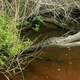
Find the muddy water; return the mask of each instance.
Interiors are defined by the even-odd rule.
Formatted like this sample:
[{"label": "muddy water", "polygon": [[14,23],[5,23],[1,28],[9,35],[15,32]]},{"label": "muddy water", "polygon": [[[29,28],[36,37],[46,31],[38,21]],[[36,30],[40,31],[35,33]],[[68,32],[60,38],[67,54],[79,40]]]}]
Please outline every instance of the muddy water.
[{"label": "muddy water", "polygon": [[[79,51],[80,47],[76,47],[78,48],[73,48],[69,49],[65,48],[67,49],[61,48],[50,48],[41,52],[44,57],[47,57],[51,59],[51,61],[37,60],[33,62],[29,65],[29,68],[24,71],[24,74],[25,80],[80,80],[80,49]],[[22,80],[21,78],[21,74],[20,76],[16,76],[17,79],[15,80]]]}]

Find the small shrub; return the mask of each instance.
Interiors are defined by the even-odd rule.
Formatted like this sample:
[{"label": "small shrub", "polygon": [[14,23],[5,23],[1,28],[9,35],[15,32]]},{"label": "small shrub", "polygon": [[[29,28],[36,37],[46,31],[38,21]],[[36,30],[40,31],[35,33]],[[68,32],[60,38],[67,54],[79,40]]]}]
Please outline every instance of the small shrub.
[{"label": "small shrub", "polygon": [[8,59],[12,57],[13,58],[17,55],[24,49],[30,46],[31,42],[28,38],[26,41],[24,41],[20,40],[20,32],[18,28],[17,29],[18,23],[16,22],[15,21],[13,17],[11,17],[4,12],[0,12],[0,65],[6,64],[5,63]]},{"label": "small shrub", "polygon": [[24,21],[24,23],[23,24],[25,28],[25,26],[28,27],[29,25],[29,29],[30,28],[37,32],[39,31],[41,26],[42,26],[43,22],[43,17],[41,16],[36,15],[35,17],[34,15],[28,18],[28,19]]}]

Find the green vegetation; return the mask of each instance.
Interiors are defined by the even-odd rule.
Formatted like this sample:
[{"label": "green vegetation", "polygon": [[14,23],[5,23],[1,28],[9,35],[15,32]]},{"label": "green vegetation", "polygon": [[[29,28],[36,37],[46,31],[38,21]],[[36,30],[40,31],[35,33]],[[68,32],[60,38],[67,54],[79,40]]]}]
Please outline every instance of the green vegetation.
[{"label": "green vegetation", "polygon": [[6,60],[8,60],[9,57],[14,57],[19,54],[22,50],[30,46],[31,42],[28,38],[26,41],[21,41],[20,38],[20,32],[18,28],[17,29],[18,23],[16,22],[15,21],[13,17],[11,17],[4,12],[0,12],[0,65],[3,65],[4,64]]},{"label": "green vegetation", "polygon": [[31,17],[27,18],[28,16],[26,14],[29,12],[26,12],[26,8],[28,7],[24,6],[28,3],[24,0],[20,0],[19,4],[17,1],[17,0],[14,1],[14,5],[12,0],[7,0],[9,1],[1,1],[0,7],[1,5],[0,12],[0,66],[2,66],[6,65],[6,61],[8,63],[9,60],[11,61],[13,61],[9,59],[11,59],[16,58],[17,54],[18,55],[32,44],[32,42],[27,36],[24,40],[24,36],[25,35],[21,36],[21,31],[24,27],[28,28],[26,27],[30,26],[28,27],[36,32],[38,32],[39,31],[41,26],[43,22],[43,18],[42,17],[38,15],[34,16],[30,16]]},{"label": "green vegetation", "polygon": [[29,29],[30,28],[37,32],[39,31],[41,26],[42,26],[43,22],[44,21],[42,16],[36,15],[37,16],[32,16],[28,18],[30,19],[25,20],[23,24],[24,26],[28,27],[29,25]]}]

